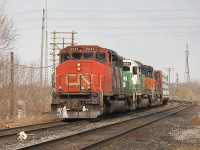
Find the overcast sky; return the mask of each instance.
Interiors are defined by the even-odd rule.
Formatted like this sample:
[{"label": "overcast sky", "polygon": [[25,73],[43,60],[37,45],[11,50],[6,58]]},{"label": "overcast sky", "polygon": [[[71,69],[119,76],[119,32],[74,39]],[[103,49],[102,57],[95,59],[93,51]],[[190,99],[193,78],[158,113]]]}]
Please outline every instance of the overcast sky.
[{"label": "overcast sky", "polygon": [[[190,76],[191,80],[200,80],[200,70],[199,66],[200,58],[200,0],[47,0],[48,14],[48,34],[50,38],[50,32],[55,31],[71,32],[73,30],[78,32],[75,42],[79,44],[94,44],[114,50],[118,52],[118,54],[124,57],[140,61],[144,64],[150,65],[157,69],[163,70],[168,67],[175,68],[171,75],[172,77],[171,81],[175,83],[175,72],[179,73],[180,82],[183,82],[185,69],[185,58],[186,42],[189,46],[189,62]],[[41,39],[42,9],[45,8],[45,4],[46,0],[7,0],[7,12],[9,16],[13,18],[19,33],[19,39],[15,51],[22,59],[25,64],[31,61],[39,61],[40,57],[41,43]],[[52,42],[49,37],[48,43]],[[50,60],[48,64],[53,64]],[[51,47],[49,43],[49,50]]]}]

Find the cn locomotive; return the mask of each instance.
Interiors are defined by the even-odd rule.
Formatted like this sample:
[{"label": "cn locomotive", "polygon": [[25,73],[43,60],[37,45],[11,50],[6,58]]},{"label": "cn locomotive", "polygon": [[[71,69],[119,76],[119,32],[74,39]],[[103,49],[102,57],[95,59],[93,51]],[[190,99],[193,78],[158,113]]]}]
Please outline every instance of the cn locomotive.
[{"label": "cn locomotive", "polygon": [[53,116],[61,118],[95,118],[113,113],[130,111],[142,108],[150,107],[167,103],[169,99],[169,90],[167,82],[167,77],[160,70],[156,71],[150,66],[144,65],[138,61],[129,59],[125,59],[112,50],[95,45],[78,45],[74,46],[69,46],[59,51],[59,64],[56,68],[55,80],[51,106]]}]

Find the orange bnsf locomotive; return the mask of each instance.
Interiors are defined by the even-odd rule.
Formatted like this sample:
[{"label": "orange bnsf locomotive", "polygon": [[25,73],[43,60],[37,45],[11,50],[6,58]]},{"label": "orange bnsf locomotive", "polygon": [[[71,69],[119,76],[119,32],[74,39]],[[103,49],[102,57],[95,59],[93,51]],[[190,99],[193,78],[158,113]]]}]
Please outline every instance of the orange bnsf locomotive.
[{"label": "orange bnsf locomotive", "polygon": [[[123,62],[124,59],[120,56],[114,51],[109,49],[100,47],[95,45],[80,45],[76,46],[69,46],[61,50],[59,54],[60,63],[56,68],[55,83],[51,107],[53,116],[63,118],[95,118],[99,116],[106,115],[111,113],[128,111],[133,110],[139,108],[153,106],[162,104],[162,94],[159,89],[160,94],[156,94],[156,88],[147,90],[151,92],[145,94],[139,93],[136,89],[137,86],[133,84],[139,84],[134,81],[134,73],[139,73],[139,67],[130,67],[129,71],[127,71],[127,63]],[[144,85],[144,92],[145,90],[145,79],[144,82],[140,82]],[[154,79],[153,87],[157,87]],[[150,82],[150,78],[154,78],[151,76],[147,78]],[[160,95],[157,98],[156,95]]]}]

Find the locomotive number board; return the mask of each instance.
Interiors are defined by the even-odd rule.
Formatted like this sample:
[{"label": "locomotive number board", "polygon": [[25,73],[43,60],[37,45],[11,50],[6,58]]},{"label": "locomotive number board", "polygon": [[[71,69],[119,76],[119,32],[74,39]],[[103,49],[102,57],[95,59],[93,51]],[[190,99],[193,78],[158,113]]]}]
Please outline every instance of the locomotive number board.
[{"label": "locomotive number board", "polygon": [[90,51],[95,51],[96,49],[96,47],[86,47],[85,50]]},{"label": "locomotive number board", "polygon": [[72,51],[79,51],[81,49],[77,47],[73,47],[67,50]]},{"label": "locomotive number board", "polygon": [[131,62],[123,62],[123,65],[126,66],[131,66]]},{"label": "locomotive number board", "polygon": [[[72,47],[66,50],[71,51],[78,51],[83,50],[83,49],[84,48],[76,47]],[[86,51],[95,51],[99,48],[93,47],[85,47],[84,51],[85,50]]]}]

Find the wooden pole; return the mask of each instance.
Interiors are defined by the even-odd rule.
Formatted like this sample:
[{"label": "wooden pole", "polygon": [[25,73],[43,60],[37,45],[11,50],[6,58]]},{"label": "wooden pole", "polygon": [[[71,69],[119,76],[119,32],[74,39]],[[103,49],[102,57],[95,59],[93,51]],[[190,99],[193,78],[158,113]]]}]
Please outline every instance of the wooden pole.
[{"label": "wooden pole", "polygon": [[43,12],[42,25],[42,30],[41,45],[41,51],[40,66],[41,70],[40,71],[40,82],[42,86],[43,84],[43,53],[44,45],[43,47],[44,43],[44,27],[45,29],[44,25],[45,15],[45,11],[43,8]]},{"label": "wooden pole", "polygon": [[14,119],[15,117],[14,113],[15,115],[15,106],[14,91],[14,52],[11,52],[11,91],[10,89],[11,94],[9,95],[11,95],[11,99],[10,104],[11,116],[10,114],[11,119]]}]

